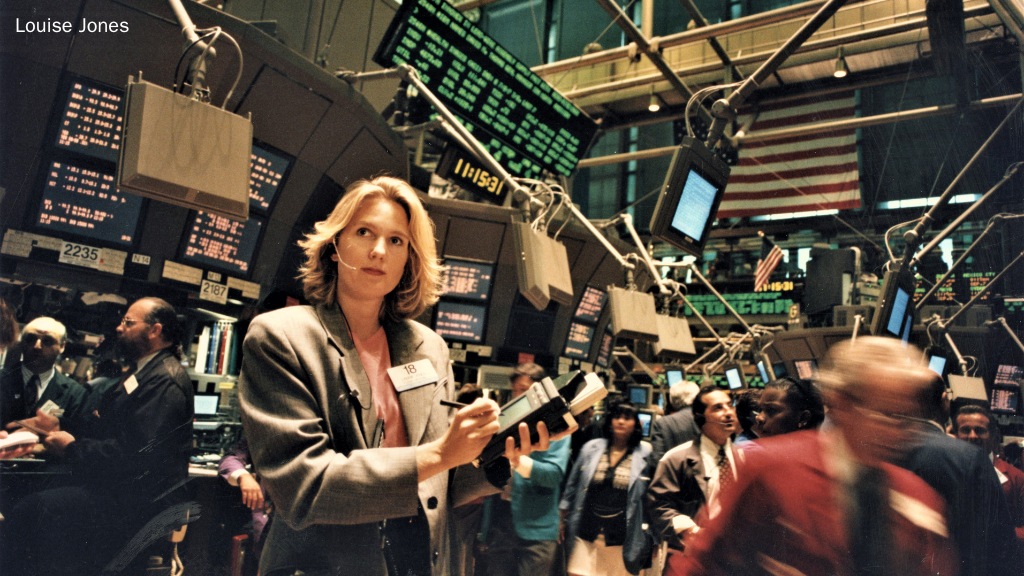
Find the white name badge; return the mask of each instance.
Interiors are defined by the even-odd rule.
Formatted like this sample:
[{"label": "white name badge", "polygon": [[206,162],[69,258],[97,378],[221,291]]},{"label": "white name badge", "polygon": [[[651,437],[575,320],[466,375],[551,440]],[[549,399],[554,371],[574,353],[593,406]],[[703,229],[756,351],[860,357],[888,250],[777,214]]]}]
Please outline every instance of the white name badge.
[{"label": "white name badge", "polygon": [[132,394],[138,387],[139,385],[134,375],[132,375],[125,380],[124,384],[125,390],[128,395]]},{"label": "white name badge", "polygon": [[404,365],[390,368],[387,371],[396,389],[399,393],[425,385],[437,382],[439,378],[432,364],[429,359],[423,359],[418,361]]}]

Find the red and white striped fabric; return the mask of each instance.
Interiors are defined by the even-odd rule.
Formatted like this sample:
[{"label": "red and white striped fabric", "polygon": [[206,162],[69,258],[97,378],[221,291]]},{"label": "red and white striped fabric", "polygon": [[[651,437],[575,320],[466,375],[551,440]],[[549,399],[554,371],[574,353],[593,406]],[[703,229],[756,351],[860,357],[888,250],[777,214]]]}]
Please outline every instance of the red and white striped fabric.
[{"label": "red and white striped fabric", "polygon": [[[819,210],[858,208],[861,204],[855,128],[827,133],[745,143],[740,150],[738,164],[732,168],[725,194],[717,217],[740,217]],[[751,134],[854,117],[856,113],[855,94],[851,91],[828,97],[790,101],[782,105],[765,104],[747,133]],[[749,121],[749,116],[740,116],[740,126]]]}]

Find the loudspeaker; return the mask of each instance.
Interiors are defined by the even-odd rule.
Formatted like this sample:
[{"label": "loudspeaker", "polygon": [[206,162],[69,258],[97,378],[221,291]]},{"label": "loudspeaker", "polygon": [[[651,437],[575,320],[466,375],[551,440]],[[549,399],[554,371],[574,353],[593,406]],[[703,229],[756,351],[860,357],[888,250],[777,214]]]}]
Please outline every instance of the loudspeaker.
[{"label": "loudspeaker", "polygon": [[548,245],[546,236],[535,231],[529,223],[517,222],[512,224],[518,287],[522,295],[538,310],[546,310],[551,298],[546,271],[546,266],[550,259],[551,250]]},{"label": "loudspeaker", "polygon": [[950,374],[948,378],[949,387],[952,394],[951,401],[958,401],[964,403],[981,403],[988,406],[988,397],[985,388],[984,382],[982,378],[972,377]]},{"label": "loudspeaker", "polygon": [[129,80],[126,92],[123,137],[117,172],[118,184],[122,189],[146,197],[188,208],[210,212],[244,221],[248,218],[250,165],[253,127],[248,119],[147,82]]},{"label": "loudspeaker", "polygon": [[557,303],[566,306],[571,305],[574,297],[571,275],[566,248],[561,242],[544,235],[544,239],[548,245],[550,268],[547,270],[548,274],[550,298]]},{"label": "loudspeaker", "polygon": [[608,287],[608,300],[611,313],[611,322],[609,327],[614,337],[656,342],[659,338],[657,317],[654,298],[651,294],[615,287]]},{"label": "loudspeaker", "polygon": [[688,321],[685,317],[672,317],[658,314],[656,318],[659,338],[652,346],[655,355],[695,355],[696,351]]}]

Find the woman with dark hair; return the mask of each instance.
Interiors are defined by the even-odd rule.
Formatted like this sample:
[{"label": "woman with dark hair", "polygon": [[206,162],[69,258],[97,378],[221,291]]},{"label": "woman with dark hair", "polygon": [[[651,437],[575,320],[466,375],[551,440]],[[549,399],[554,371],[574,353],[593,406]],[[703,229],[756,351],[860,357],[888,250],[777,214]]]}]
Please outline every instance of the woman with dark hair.
[{"label": "woman with dark hair", "polygon": [[756,417],[754,432],[760,437],[778,435],[805,429],[816,429],[824,420],[824,410],[821,395],[810,381],[785,377],[767,383],[760,400],[760,411]]},{"label": "woman with dark hair", "polygon": [[628,575],[623,558],[623,547],[627,532],[627,507],[631,513],[635,507],[628,506],[630,489],[644,470],[652,446],[642,439],[642,427],[636,408],[626,401],[611,401],[602,420],[602,437],[589,441],[583,446],[570,474],[560,506],[566,522],[565,538],[568,560],[568,573],[572,576],[609,575]]}]

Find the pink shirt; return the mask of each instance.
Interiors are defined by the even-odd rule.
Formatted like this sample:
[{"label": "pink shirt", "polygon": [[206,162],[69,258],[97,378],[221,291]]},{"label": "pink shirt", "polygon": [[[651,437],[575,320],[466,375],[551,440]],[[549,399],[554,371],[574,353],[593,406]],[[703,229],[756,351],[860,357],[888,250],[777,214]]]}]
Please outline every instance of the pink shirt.
[{"label": "pink shirt", "polygon": [[352,333],[354,343],[371,386],[373,401],[377,418],[384,421],[384,433],[380,447],[405,447],[410,444],[396,390],[387,372],[391,366],[389,350],[385,331],[381,328],[363,342]]}]

